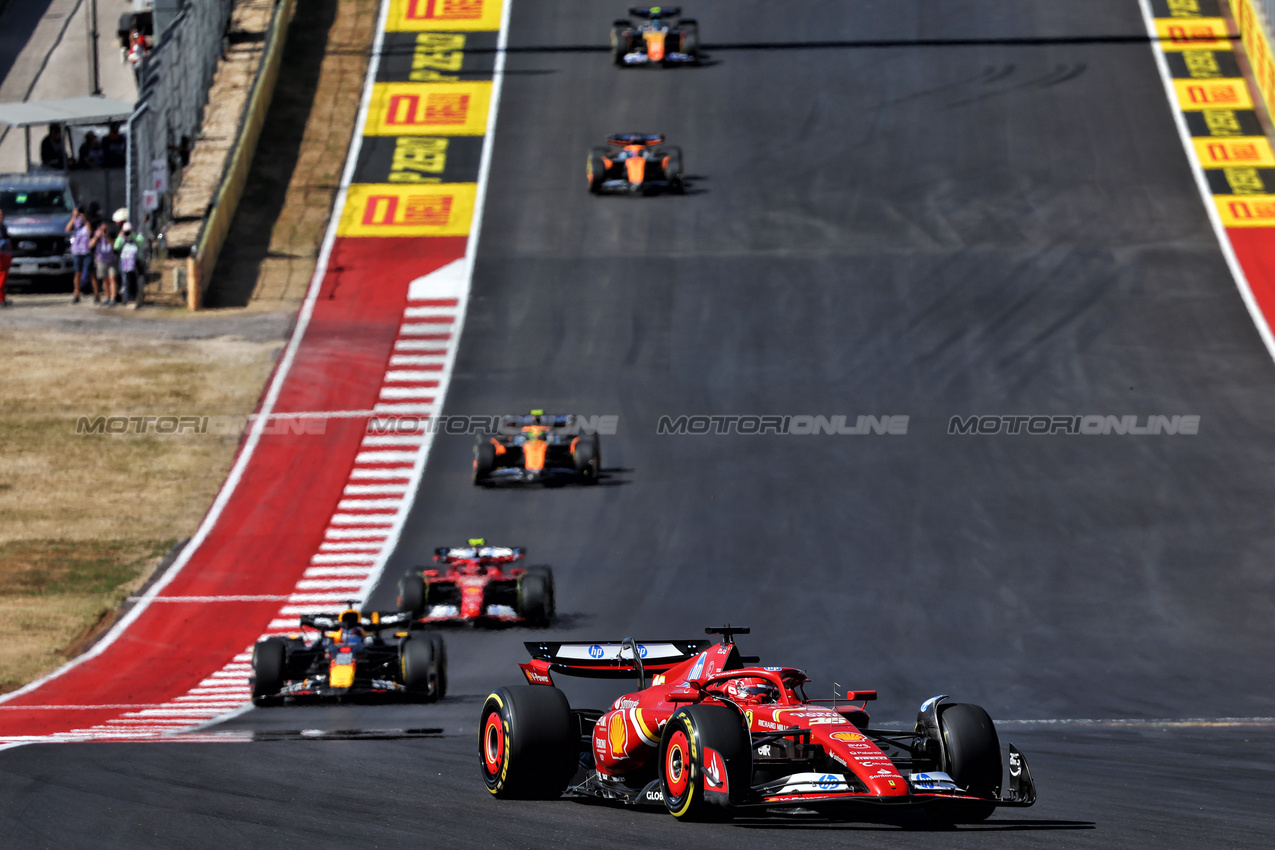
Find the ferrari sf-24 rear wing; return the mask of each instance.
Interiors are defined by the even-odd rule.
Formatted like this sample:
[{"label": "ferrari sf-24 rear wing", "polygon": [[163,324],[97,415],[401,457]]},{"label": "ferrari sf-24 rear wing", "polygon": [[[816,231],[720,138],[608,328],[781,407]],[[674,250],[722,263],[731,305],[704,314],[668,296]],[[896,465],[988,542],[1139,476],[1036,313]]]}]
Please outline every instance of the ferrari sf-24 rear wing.
[{"label": "ferrari sf-24 rear wing", "polygon": [[530,684],[552,685],[551,673],[555,672],[571,676],[606,679],[621,679],[637,676],[642,688],[647,686],[646,674],[666,671],[692,658],[712,645],[709,640],[668,640],[638,641],[630,637],[619,641],[583,642],[525,642],[532,660],[519,665]]}]

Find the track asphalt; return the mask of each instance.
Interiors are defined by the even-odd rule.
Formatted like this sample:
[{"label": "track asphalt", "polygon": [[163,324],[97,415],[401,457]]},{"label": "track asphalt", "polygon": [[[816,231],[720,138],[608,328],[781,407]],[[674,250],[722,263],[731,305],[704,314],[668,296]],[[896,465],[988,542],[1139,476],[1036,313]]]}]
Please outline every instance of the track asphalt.
[{"label": "track asphalt", "polygon": [[[486,215],[466,324],[445,414],[496,414],[536,408],[620,417],[618,433],[602,442],[606,478],[596,489],[480,490],[469,485],[470,438],[439,436],[403,539],[371,604],[392,604],[394,578],[436,547],[477,535],[531,549],[532,560],[555,565],[561,638],[690,637],[725,621],[754,627],[742,644],[769,662],[803,666],[825,693],[833,684],[880,690],[874,720],[908,725],[923,698],[945,692],[1008,720],[1268,717],[1275,713],[1271,510],[1275,489],[1275,370],[1228,275],[1181,148],[1135,1],[786,3],[702,0],[693,7],[712,55],[706,67],[666,72],[612,69],[601,46],[612,14],[594,2],[515,3]],[[0,753],[0,825],[30,846],[239,846],[344,840],[374,845],[426,840],[450,847],[636,847],[761,841],[784,846],[1264,846],[1272,831],[1270,725],[1004,724],[1001,735],[1024,750],[1038,782],[1040,803],[940,837],[887,825],[745,820],[732,827],[680,825],[666,816],[571,803],[507,804],[490,800],[477,776],[474,723],[488,688],[517,682],[525,630],[448,633],[452,697],[438,706],[254,709],[221,728],[271,738],[258,743],[37,745]],[[593,198],[584,191],[584,151],[619,131],[659,131],[684,149],[693,190],[685,197]],[[908,415],[906,435],[657,435],[661,415]],[[1197,435],[948,435],[953,415],[1199,415]],[[303,741],[284,730],[442,729],[406,740]],[[596,705],[617,691],[567,683],[576,705]]]}]

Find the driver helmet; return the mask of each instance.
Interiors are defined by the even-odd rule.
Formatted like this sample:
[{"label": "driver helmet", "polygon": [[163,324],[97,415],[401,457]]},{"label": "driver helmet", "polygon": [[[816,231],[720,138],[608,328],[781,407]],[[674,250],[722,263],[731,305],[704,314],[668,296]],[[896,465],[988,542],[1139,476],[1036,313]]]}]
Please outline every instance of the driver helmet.
[{"label": "driver helmet", "polygon": [[726,692],[735,703],[742,704],[754,705],[778,702],[779,694],[778,688],[767,679],[756,677],[742,677],[728,681],[726,688]]}]

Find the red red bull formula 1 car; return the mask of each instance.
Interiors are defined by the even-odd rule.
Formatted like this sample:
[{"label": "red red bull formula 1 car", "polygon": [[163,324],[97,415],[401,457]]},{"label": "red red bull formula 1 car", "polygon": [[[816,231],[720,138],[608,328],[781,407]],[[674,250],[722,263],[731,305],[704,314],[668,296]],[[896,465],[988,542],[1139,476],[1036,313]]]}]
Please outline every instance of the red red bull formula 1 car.
[{"label": "red red bull formula 1 car", "polygon": [[581,417],[571,414],[560,415],[546,414],[541,410],[534,410],[528,415],[514,415],[502,417],[497,434],[479,435],[474,451],[473,480],[475,485],[514,483],[560,483],[573,480],[585,484],[596,484],[601,472],[600,441],[597,433],[583,434]]},{"label": "red red bull formula 1 car", "polygon": [[588,155],[586,175],[590,192],[596,194],[634,194],[649,195],[661,192],[684,193],[686,189],[682,153],[679,147],[663,145],[665,139],[664,135],[628,133],[611,135],[606,139],[610,148],[592,148]]},{"label": "red red bull formula 1 car", "polygon": [[[876,691],[851,691],[836,699],[816,700],[805,697],[806,674],[796,668],[754,666],[759,659],[740,656],[733,637],[749,629],[706,629],[722,638],[717,646],[703,640],[593,643],[526,643],[533,660],[520,665],[530,685],[499,688],[485,700],[480,721],[479,755],[486,788],[497,798],[556,798],[563,795],[661,807],[681,820],[716,820],[752,810],[812,810],[844,816],[871,811],[922,809],[939,823],[971,823],[986,819],[999,806],[1032,806],[1036,793],[1026,761],[1013,745],[1009,745],[1009,788],[1002,794],[1002,756],[997,732],[984,709],[937,696],[922,703],[914,730],[884,730],[871,727],[865,707]],[[641,689],[618,698],[607,710],[573,709],[551,680],[554,673],[601,678],[636,676]]]},{"label": "red red bull formula 1 car", "polygon": [[613,64],[621,67],[657,65],[664,66],[691,64],[700,62],[700,43],[698,21],[681,17],[681,7],[630,7],[629,18],[616,20],[611,29],[611,51]]},{"label": "red red bull formula 1 car", "polygon": [[466,547],[442,547],[435,550],[434,560],[439,568],[414,568],[399,581],[397,605],[404,615],[422,623],[454,622],[487,625],[510,625],[549,626],[555,614],[555,591],[552,567],[542,566],[516,567],[526,556],[525,548],[488,546],[483,538],[475,538]]}]

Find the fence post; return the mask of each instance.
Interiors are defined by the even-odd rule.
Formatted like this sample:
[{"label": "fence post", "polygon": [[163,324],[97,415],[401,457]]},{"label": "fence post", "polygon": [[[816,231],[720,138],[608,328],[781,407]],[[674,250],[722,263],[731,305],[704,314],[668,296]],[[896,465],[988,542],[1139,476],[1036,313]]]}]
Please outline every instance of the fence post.
[{"label": "fence post", "polygon": [[187,306],[189,310],[194,311],[200,310],[203,283],[200,272],[200,265],[197,252],[193,251],[187,259],[187,273],[186,277],[187,291]]}]

